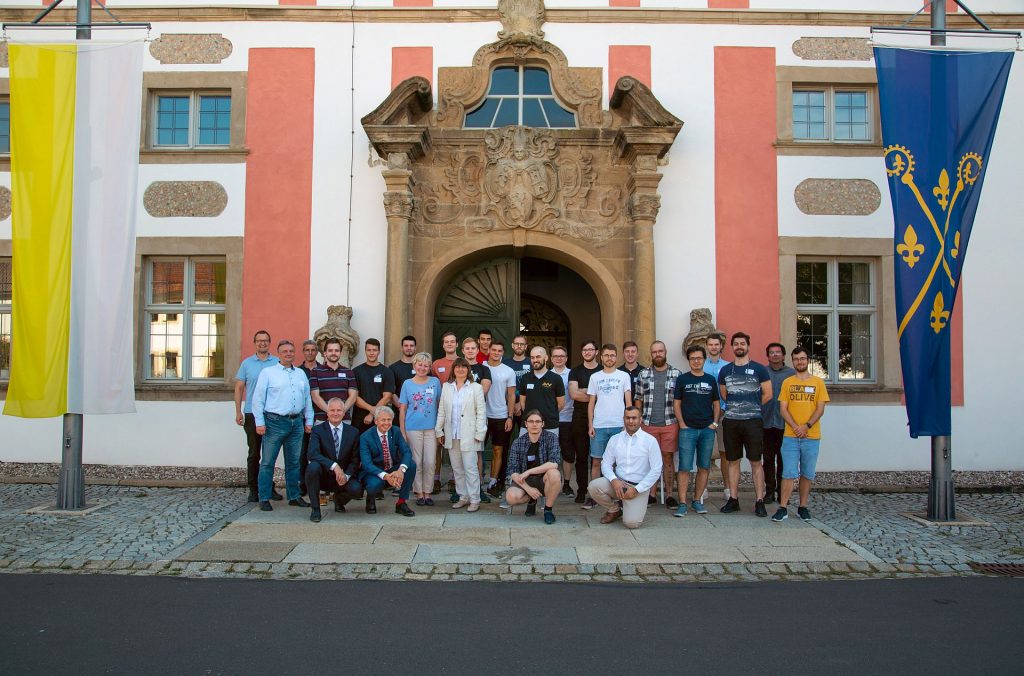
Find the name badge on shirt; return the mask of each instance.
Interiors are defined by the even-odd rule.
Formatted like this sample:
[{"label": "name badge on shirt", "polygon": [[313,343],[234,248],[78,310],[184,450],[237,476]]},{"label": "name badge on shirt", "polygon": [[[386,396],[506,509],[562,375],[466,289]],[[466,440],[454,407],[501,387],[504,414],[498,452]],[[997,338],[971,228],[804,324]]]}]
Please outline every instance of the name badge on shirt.
[{"label": "name badge on shirt", "polygon": [[381,383],[382,381],[382,376],[380,375],[375,375],[373,381],[375,383]]},{"label": "name badge on shirt", "polygon": [[749,375],[753,375],[755,374],[755,370],[753,369],[747,369],[746,368],[745,373]]},{"label": "name badge on shirt", "polygon": [[532,462],[536,461],[537,456],[535,455],[528,455],[527,458],[528,462]]},{"label": "name badge on shirt", "polygon": [[444,367],[438,367],[437,370],[439,372],[443,372],[447,369]]},{"label": "name badge on shirt", "polygon": [[528,362],[526,363],[524,363],[521,368],[524,372],[530,370],[530,363]]},{"label": "name badge on shirt", "polygon": [[425,388],[424,392],[427,394],[431,394],[431,396],[434,392],[434,386],[430,386]]},{"label": "name badge on shirt", "polygon": [[805,386],[804,389],[805,393],[813,394],[815,392],[815,388],[812,386]]},{"label": "name badge on shirt", "polygon": [[528,383],[526,386],[527,391],[528,390],[530,390],[534,389],[534,385],[533,383]]}]

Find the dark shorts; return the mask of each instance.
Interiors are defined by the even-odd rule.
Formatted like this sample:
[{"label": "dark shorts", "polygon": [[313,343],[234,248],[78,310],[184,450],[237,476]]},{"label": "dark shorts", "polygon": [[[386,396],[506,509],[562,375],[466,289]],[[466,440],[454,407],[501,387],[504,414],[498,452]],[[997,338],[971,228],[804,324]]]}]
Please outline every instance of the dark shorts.
[{"label": "dark shorts", "polygon": [[487,418],[487,434],[493,446],[497,446],[507,450],[509,443],[511,432],[506,432],[505,429],[506,418],[495,419]]},{"label": "dark shorts", "polygon": [[723,422],[724,427],[723,434],[726,452],[726,459],[731,462],[741,460],[744,456],[744,450],[747,459],[752,462],[761,462],[763,450],[763,424],[761,419],[737,420],[726,418]]},{"label": "dark shorts", "polygon": [[544,479],[543,475],[532,475],[527,477],[526,484],[544,493]]},{"label": "dark shorts", "polygon": [[572,422],[559,422],[558,434],[559,438],[559,444],[562,460],[566,463],[573,464],[576,459],[575,447],[572,438]]}]

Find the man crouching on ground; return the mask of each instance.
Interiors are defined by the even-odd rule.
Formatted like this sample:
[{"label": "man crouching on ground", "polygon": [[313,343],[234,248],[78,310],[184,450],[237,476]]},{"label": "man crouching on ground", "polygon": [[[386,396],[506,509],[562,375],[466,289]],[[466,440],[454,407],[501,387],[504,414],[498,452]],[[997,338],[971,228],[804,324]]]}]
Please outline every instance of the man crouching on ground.
[{"label": "man crouching on ground", "polygon": [[590,482],[588,489],[590,496],[607,510],[601,521],[604,525],[621,518],[626,527],[631,529],[640,528],[647,510],[649,492],[660,476],[663,467],[660,448],[656,439],[641,429],[641,415],[638,407],[630,406],[625,409],[624,418],[625,430],[613,436],[609,441],[601,461],[601,477]]},{"label": "man crouching on ground", "polygon": [[536,410],[530,410],[524,418],[527,431],[516,439],[511,446],[507,465],[508,485],[504,498],[510,507],[517,504],[527,503],[525,516],[535,515],[537,501],[544,495],[544,519],[546,524],[552,524],[556,521],[552,509],[561,489],[561,475],[559,470],[561,459],[557,433],[544,429],[544,417]]}]

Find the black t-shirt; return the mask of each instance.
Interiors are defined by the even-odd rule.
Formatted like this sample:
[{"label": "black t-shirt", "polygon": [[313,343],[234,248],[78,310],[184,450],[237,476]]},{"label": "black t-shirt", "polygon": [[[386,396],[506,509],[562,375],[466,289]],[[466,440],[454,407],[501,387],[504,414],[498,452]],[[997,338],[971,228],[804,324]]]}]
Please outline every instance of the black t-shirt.
[{"label": "black t-shirt", "polygon": [[482,380],[492,381],[491,374],[489,367],[485,364],[472,364],[470,368],[472,376],[474,382],[482,384]]},{"label": "black t-shirt", "polygon": [[526,457],[526,470],[529,470],[542,465],[540,455],[541,455],[540,444],[539,442],[534,442],[529,445]]},{"label": "black t-shirt", "polygon": [[377,402],[382,398],[384,392],[395,393],[395,381],[394,374],[390,368],[380,363],[374,366],[364,363],[353,368],[355,375],[360,398],[372,406],[376,406]]},{"label": "black t-shirt", "polygon": [[674,399],[681,402],[680,407],[683,420],[687,427],[701,429],[708,427],[714,420],[713,402],[720,399],[719,389],[717,381],[714,377],[706,373],[696,376],[688,371],[679,375],[675,384]]},{"label": "black t-shirt", "polygon": [[398,396],[401,392],[402,386],[406,380],[410,379],[416,374],[412,363],[408,363],[398,360],[390,365],[389,367],[393,375],[394,393]]},{"label": "black t-shirt", "polygon": [[519,396],[525,396],[524,416],[529,411],[535,409],[543,416],[545,429],[558,429],[558,410],[557,397],[565,397],[565,386],[560,376],[552,371],[548,370],[539,378],[531,371],[525,374],[520,382],[519,389]]},{"label": "black t-shirt", "polygon": [[618,367],[618,370],[625,372],[630,376],[630,381],[631,385],[630,389],[633,399],[636,400],[636,380],[640,372],[645,366],[638,362],[636,367],[631,372],[624,364]]},{"label": "black t-shirt", "polygon": [[[598,363],[593,368],[589,368],[582,364],[575,367],[569,372],[569,382],[576,382],[579,390],[585,393],[588,387],[591,376],[601,370],[602,366]],[[574,418],[580,415],[587,418],[589,401],[579,401],[573,400],[573,412]]]}]

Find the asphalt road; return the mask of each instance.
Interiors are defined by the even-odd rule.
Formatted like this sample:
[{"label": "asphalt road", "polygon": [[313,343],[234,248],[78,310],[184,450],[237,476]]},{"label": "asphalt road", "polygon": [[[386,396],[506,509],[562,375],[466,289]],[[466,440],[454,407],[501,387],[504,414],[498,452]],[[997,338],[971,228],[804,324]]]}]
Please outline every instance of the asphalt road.
[{"label": "asphalt road", "polygon": [[1024,579],[965,578],[689,585],[228,580],[104,575],[0,575],[0,672],[7,674],[311,674],[504,674],[523,673],[600,674],[953,673],[1020,674],[1024,669]]}]

